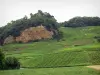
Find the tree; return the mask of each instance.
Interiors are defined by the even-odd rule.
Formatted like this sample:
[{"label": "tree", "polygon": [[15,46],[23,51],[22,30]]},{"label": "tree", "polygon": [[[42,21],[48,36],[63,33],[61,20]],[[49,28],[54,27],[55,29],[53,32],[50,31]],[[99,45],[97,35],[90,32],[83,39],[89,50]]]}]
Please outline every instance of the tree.
[{"label": "tree", "polygon": [[4,65],[3,66],[4,62],[4,57],[5,57],[3,52],[2,52],[0,48],[0,69],[3,69]]},{"label": "tree", "polygon": [[58,30],[55,31],[54,29],[53,34],[54,32],[53,38],[59,42],[63,37],[63,32]]},{"label": "tree", "polygon": [[4,42],[4,39],[1,35],[0,40],[0,46],[3,46]]},{"label": "tree", "polygon": [[17,58],[13,57],[9,57],[5,58],[4,52],[3,54],[1,47],[0,49],[0,67],[1,71],[3,69],[19,69],[20,67],[20,63]]},{"label": "tree", "polygon": [[77,27],[90,26],[100,26],[100,18],[98,17],[75,17],[73,18],[68,21],[63,22],[64,26],[67,27]]},{"label": "tree", "polygon": [[7,57],[5,60],[5,69],[19,69],[20,67],[20,63],[17,58],[13,57]]},{"label": "tree", "polygon": [[96,36],[93,38],[97,40],[97,42],[100,42],[100,36]]},{"label": "tree", "polygon": [[10,22],[5,26],[1,28],[0,29],[0,37],[3,37],[4,39],[8,37],[10,35],[16,37],[20,35],[21,31],[22,31],[30,27],[34,27],[42,25],[46,28],[51,31],[51,30],[56,29],[54,30],[58,30],[57,23],[56,19],[54,18],[55,17],[46,12],[42,12],[41,10],[38,10],[38,12],[34,14],[30,13],[30,18],[29,18],[26,16],[23,17],[23,18],[13,21]]}]

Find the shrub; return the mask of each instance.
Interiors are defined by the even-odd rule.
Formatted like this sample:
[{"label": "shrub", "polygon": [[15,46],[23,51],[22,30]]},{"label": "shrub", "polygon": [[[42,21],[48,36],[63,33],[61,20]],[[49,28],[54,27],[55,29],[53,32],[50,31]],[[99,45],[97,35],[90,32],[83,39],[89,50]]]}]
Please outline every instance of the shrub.
[{"label": "shrub", "polygon": [[9,57],[5,58],[5,69],[19,69],[20,67],[20,63],[17,58],[13,57]]},{"label": "shrub", "polygon": [[96,36],[94,38],[98,41],[96,42],[100,42],[100,36]]},{"label": "shrub", "polygon": [[100,38],[97,38],[97,42],[100,42]]},{"label": "shrub", "polygon": [[5,57],[3,52],[0,50],[0,69],[3,69],[3,65],[4,61],[3,63],[4,57]]},{"label": "shrub", "polygon": [[53,38],[57,40],[57,41],[61,41],[59,40],[63,39],[63,32],[61,31],[56,32],[58,33],[54,33]]}]

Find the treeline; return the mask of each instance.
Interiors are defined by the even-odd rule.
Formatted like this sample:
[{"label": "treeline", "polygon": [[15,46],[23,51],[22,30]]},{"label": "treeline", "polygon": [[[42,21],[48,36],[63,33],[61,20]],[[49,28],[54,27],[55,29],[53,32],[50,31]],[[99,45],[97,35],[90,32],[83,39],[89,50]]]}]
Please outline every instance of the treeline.
[{"label": "treeline", "polygon": [[[21,32],[22,31],[30,27],[35,27],[41,25],[45,26],[47,29],[51,31],[51,29],[54,33],[54,36],[53,37],[58,39],[61,37],[58,35],[63,33],[61,32],[59,32],[58,27],[64,26],[65,27],[75,27],[73,28],[77,27],[90,26],[100,26],[100,18],[98,17],[75,17],[69,20],[70,21],[61,22],[63,23],[58,23],[54,17],[55,16],[53,16],[46,12],[42,12],[41,10],[38,10],[38,12],[34,14],[30,13],[30,18],[29,18],[26,16],[23,17],[23,18],[13,21],[12,21],[5,26],[4,27],[0,27],[0,39],[2,39],[0,42],[2,43],[3,40],[10,35],[14,36],[15,37],[19,36]],[[55,30],[57,31],[54,31]]]},{"label": "treeline", "polygon": [[59,24],[60,26],[69,27],[77,27],[90,26],[100,26],[100,18],[98,17],[75,17],[73,18],[68,21],[63,22]]},{"label": "treeline", "polygon": [[57,22],[55,18],[53,18],[55,17],[46,12],[42,12],[41,10],[37,10],[39,11],[35,14],[30,13],[32,14],[30,14],[30,18],[29,18],[26,16],[22,18],[15,21],[12,21],[5,26],[0,28],[0,38],[2,39],[3,38],[4,39],[10,35],[15,36],[13,37],[19,36],[21,31],[30,27],[35,27],[41,25],[45,26],[48,30],[57,30]]}]

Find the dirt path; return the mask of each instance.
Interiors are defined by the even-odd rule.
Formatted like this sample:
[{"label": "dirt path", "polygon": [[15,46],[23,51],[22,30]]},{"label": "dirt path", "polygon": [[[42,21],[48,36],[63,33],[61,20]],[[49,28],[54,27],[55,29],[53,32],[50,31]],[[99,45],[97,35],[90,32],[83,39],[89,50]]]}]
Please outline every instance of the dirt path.
[{"label": "dirt path", "polygon": [[94,70],[99,70],[100,72],[100,65],[94,65],[90,66],[86,66],[89,68],[96,69]]}]

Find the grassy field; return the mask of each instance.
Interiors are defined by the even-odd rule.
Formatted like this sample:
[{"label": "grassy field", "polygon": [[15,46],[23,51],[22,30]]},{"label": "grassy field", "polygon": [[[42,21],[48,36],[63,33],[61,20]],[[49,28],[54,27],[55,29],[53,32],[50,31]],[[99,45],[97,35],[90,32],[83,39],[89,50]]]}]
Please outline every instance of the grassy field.
[{"label": "grassy field", "polygon": [[55,40],[49,40],[37,42],[30,43],[24,44],[9,44],[2,47],[4,52],[8,58],[8,56],[13,56],[18,58],[19,59],[21,63],[21,67],[25,69],[16,70],[0,71],[0,75],[35,75],[99,75],[100,73],[100,72],[90,69],[85,66],[90,65],[100,65],[100,43],[97,42],[96,39],[93,38],[96,36],[100,36],[100,26],[91,26],[89,27],[70,28],[63,28],[65,27],[60,28],[61,32],[62,30],[64,34],[64,39],[59,42],[58,42]]},{"label": "grassy field", "polygon": [[89,69],[85,67],[63,67],[59,68],[44,68],[32,69],[28,69],[14,70],[0,71],[0,75],[100,75],[100,72],[98,71],[94,71],[96,70]]}]

